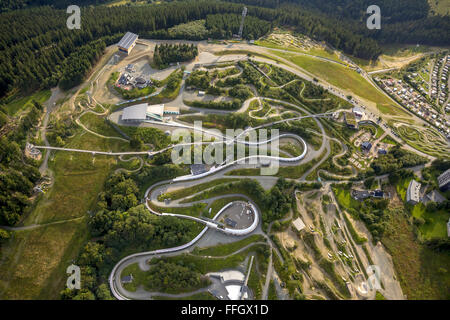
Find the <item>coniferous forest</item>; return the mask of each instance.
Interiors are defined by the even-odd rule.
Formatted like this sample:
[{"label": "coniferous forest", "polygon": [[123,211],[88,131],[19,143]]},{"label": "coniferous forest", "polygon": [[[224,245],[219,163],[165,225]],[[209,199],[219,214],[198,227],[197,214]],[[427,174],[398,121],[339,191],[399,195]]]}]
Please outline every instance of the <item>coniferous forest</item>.
[{"label": "coniferous forest", "polygon": [[168,67],[170,63],[180,62],[187,61],[194,59],[198,54],[198,49],[196,45],[192,44],[162,44],[155,46],[153,61],[155,65],[162,69]]}]

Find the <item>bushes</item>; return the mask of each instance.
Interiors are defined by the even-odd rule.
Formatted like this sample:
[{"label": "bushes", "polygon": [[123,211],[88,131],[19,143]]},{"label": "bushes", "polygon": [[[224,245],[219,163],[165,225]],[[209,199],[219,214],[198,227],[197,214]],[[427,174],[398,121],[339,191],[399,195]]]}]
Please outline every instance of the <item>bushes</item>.
[{"label": "bushes", "polygon": [[253,96],[253,94],[250,89],[246,86],[239,84],[238,84],[228,91],[228,94],[232,97],[233,97],[242,101],[246,100]]},{"label": "bushes", "polygon": [[0,230],[0,244],[9,239],[11,235],[9,231],[1,229]]},{"label": "bushes", "polygon": [[192,72],[190,76],[186,79],[186,86],[193,86],[193,87],[206,90],[210,87],[210,83],[212,78],[210,72],[208,71],[197,70],[193,72]]},{"label": "bushes", "polygon": [[381,155],[372,162],[371,166],[374,170],[376,175],[387,173],[394,172],[399,169],[407,167],[411,167],[422,164],[427,162],[426,158],[419,156],[414,153],[401,149],[399,145],[392,147],[389,153],[385,155]]},{"label": "bushes", "polygon": [[184,265],[183,261],[170,262],[166,260],[160,260],[155,263],[151,264],[150,269],[146,274],[145,279],[145,285],[152,290],[163,292],[173,292],[175,293],[192,291],[209,285],[209,280],[201,275],[198,271],[194,270],[192,265]]},{"label": "bushes", "polygon": [[156,149],[160,149],[166,147],[170,144],[170,138],[164,134],[164,132],[158,129],[149,127],[121,127],[120,129],[126,133],[130,138],[130,146],[133,148],[138,149],[142,148],[143,144],[149,144],[153,145]]},{"label": "bushes", "polygon": [[236,110],[240,108],[241,106],[241,101],[238,99],[234,99],[231,101],[222,101],[218,102],[212,101],[184,101],[185,104],[193,107],[200,108],[218,109],[223,110]]},{"label": "bushes", "polygon": [[47,138],[51,145],[63,146],[65,143],[65,139],[73,135],[77,128],[76,124],[69,115],[67,115],[58,120],[54,119],[51,120],[49,125],[50,129],[47,133]]}]

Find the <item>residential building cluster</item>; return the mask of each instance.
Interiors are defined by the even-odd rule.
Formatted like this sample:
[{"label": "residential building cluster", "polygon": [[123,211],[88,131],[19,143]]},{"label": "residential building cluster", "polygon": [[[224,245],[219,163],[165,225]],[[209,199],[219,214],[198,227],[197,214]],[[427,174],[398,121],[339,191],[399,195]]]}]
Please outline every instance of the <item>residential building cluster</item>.
[{"label": "residential building cluster", "polygon": [[450,56],[449,55],[437,60],[434,66],[431,77],[431,99],[439,101],[439,105],[443,105],[447,102],[448,94],[448,70],[450,66]]},{"label": "residential building cluster", "polygon": [[377,78],[375,80],[379,82],[382,89],[387,92],[411,111],[436,126],[440,132],[445,134],[448,137],[450,137],[450,121],[446,120],[445,115],[440,114],[422,95],[405,82],[401,80],[390,78],[383,79]]}]

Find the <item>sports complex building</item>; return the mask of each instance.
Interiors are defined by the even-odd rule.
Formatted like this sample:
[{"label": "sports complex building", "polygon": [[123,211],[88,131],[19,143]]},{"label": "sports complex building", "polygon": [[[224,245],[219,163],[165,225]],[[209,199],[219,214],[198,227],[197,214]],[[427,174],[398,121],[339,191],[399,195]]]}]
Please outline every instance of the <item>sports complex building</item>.
[{"label": "sports complex building", "polygon": [[179,115],[180,113],[178,108],[174,107],[167,107],[163,104],[157,105],[149,105],[146,103],[131,106],[123,109],[122,117],[121,120],[128,122],[136,122],[149,120],[158,121],[164,121],[164,115]]}]

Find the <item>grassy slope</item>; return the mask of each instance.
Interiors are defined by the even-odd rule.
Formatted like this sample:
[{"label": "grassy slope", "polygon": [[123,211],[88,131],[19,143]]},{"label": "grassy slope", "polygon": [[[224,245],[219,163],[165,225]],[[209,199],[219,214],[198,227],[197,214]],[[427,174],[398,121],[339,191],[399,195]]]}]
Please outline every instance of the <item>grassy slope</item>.
[{"label": "grassy slope", "polygon": [[444,239],[448,237],[447,232],[447,223],[450,217],[450,212],[448,212],[444,209],[437,211],[431,212],[425,211],[425,205],[419,202],[412,210],[412,215],[415,217],[419,217],[425,219],[426,223],[420,226],[419,230],[423,237],[427,239],[434,238],[444,238]]},{"label": "grassy slope", "polygon": [[[87,228],[85,219],[63,223],[16,233],[14,238],[2,247],[2,258],[0,262],[0,299],[59,299],[59,291],[62,290],[67,277],[65,270],[78,253],[87,235]],[[84,217],[93,204],[111,170],[115,168],[115,158],[103,156],[96,156],[94,164],[90,154],[82,154],[63,152],[57,152],[54,160],[49,163],[55,177],[54,185],[50,192],[38,203],[35,210],[25,219],[24,224],[43,223],[75,218]],[[98,149],[124,149],[120,142],[98,138],[87,133],[82,135],[78,134],[69,145],[75,147]]]},{"label": "grassy slope", "polygon": [[393,213],[388,223],[391,231],[387,231],[383,237],[382,241],[392,256],[393,262],[403,291],[407,296],[408,299],[450,299],[448,288],[450,287],[450,273],[448,269],[450,265],[450,253],[446,252],[438,253],[429,249],[424,246],[419,244],[415,237],[412,225],[408,222],[408,217],[403,214]]},{"label": "grassy slope", "polygon": [[450,13],[450,2],[447,0],[428,0],[428,1],[430,5],[430,15],[449,15]]},{"label": "grassy slope", "polygon": [[105,117],[93,114],[94,113],[86,113],[80,118],[80,122],[92,131],[105,136],[118,137],[124,138],[116,131],[116,130],[105,122]]},{"label": "grassy slope", "polygon": [[63,288],[63,284],[66,280],[65,269],[71,264],[71,260],[76,256],[86,237],[86,219],[39,228],[27,231],[20,231],[15,233],[14,238],[2,247],[2,256],[0,268],[0,299],[56,299]]},{"label": "grassy slope", "polygon": [[292,47],[286,47],[278,45],[270,41],[264,40],[255,41],[255,44],[261,46],[269,48],[285,50],[296,52],[303,53],[311,55],[323,57],[337,61],[341,62],[337,55],[333,53],[329,52],[324,49],[316,48],[312,48],[308,50],[301,50],[300,48]]},{"label": "grassy slope", "polygon": [[32,100],[36,100],[38,102],[43,103],[50,98],[51,94],[50,90],[45,90],[43,91],[39,91],[32,95],[15,99],[12,101],[6,104],[6,108],[9,115],[13,116],[14,115],[20,111],[25,109],[29,106],[31,105]]},{"label": "grassy slope", "polygon": [[276,55],[286,59],[294,63],[303,69],[323,79],[333,85],[352,92],[357,95],[365,99],[376,103],[378,108],[380,108],[383,113],[390,112],[390,114],[400,115],[408,117],[399,107],[394,107],[392,102],[385,95],[380,92],[360,75],[357,72],[338,64],[323,61],[310,57],[274,51],[270,51]]},{"label": "grassy slope", "polygon": [[244,239],[231,243],[220,245],[220,244],[213,247],[203,248],[198,251],[198,255],[206,256],[224,256],[235,252],[241,248],[245,247],[245,246],[255,242],[264,242],[265,240],[262,235],[253,235]]},{"label": "grassy slope", "polygon": [[221,178],[223,179],[218,179],[207,182],[201,184],[197,184],[193,186],[185,188],[178,189],[173,191],[164,193],[161,198],[166,199],[170,198],[171,200],[175,200],[183,198],[207,189],[211,188],[220,184],[232,182],[233,182],[239,179],[227,178]]}]

